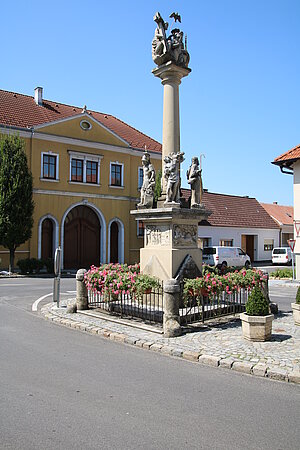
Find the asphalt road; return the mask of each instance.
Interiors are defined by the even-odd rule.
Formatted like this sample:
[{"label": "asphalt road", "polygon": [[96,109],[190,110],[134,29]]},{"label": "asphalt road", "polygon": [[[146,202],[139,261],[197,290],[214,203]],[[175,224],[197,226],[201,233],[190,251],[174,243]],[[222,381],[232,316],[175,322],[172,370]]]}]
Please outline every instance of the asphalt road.
[{"label": "asphalt road", "polygon": [[[215,369],[116,343],[48,322],[30,310],[33,300],[52,291],[52,280],[48,279],[0,279],[0,380],[0,449],[169,449],[189,448],[202,449],[299,449],[300,435],[299,423],[300,409],[300,386],[257,378],[224,370]],[[62,292],[74,290],[75,279],[62,279]]]}]

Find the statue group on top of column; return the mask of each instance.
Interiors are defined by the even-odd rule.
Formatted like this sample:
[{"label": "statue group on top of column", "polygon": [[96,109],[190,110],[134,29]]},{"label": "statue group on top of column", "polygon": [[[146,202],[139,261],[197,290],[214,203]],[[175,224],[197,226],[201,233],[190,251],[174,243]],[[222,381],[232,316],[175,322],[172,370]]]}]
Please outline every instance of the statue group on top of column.
[{"label": "statue group on top of column", "polygon": [[202,170],[199,166],[199,161],[198,157],[193,157],[191,165],[187,171],[187,181],[189,185],[190,183],[191,189],[191,208],[197,208],[202,207],[203,188],[202,177]]},{"label": "statue group on top of column", "polygon": [[[154,62],[159,66],[169,61],[170,61],[179,66],[186,68],[188,67],[190,57],[187,51],[187,40],[185,37],[185,44],[183,41],[183,32],[177,28],[171,29],[171,33],[167,38],[166,31],[168,28],[168,23],[164,21],[159,12],[154,15],[154,20],[157,24],[157,26],[152,44],[152,57]],[[181,22],[181,16],[177,13],[172,13],[169,17],[174,19],[174,23],[178,21]]]},{"label": "statue group on top of column", "polygon": [[141,193],[140,202],[137,206],[138,209],[149,209],[153,208],[154,194],[156,175],[155,170],[153,166],[150,161],[150,155],[146,150],[142,157],[143,175],[143,183],[141,189]]},{"label": "statue group on top of column", "polygon": [[166,183],[166,199],[165,203],[179,203],[180,178],[180,163],[184,161],[184,152],[173,152],[168,155],[164,157],[164,163],[163,176]]}]

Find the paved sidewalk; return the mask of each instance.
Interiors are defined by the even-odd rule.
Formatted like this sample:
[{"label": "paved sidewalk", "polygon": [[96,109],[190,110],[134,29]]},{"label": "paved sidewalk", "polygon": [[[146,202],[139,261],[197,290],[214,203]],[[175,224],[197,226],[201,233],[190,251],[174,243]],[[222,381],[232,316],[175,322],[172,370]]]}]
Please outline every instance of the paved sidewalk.
[{"label": "paved sidewalk", "polygon": [[94,334],[117,341],[169,355],[212,366],[229,369],[253,375],[281,381],[286,381],[300,384],[300,327],[296,327],[291,313],[280,313],[273,322],[273,329],[272,340],[268,342],[251,342],[243,339],[240,320],[236,317],[227,322],[223,320],[218,323],[203,325],[196,330],[175,338],[164,338],[159,329],[154,330],[149,326],[133,327],[129,325],[129,321],[123,321],[109,316],[107,321],[104,315],[94,310],[90,310],[73,314],[67,313],[66,304],[62,303],[59,309],[54,302],[44,306],[41,310],[42,315],[47,319],[59,324]]}]

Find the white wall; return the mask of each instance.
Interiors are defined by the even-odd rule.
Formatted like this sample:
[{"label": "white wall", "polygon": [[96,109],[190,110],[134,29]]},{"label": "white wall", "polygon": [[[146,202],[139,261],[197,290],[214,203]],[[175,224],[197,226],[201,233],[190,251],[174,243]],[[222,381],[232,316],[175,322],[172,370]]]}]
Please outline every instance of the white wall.
[{"label": "white wall", "polygon": [[271,260],[272,251],[264,251],[264,239],[274,239],[274,247],[279,246],[279,230],[273,229],[244,228],[238,228],[203,226],[198,226],[198,238],[211,238],[211,245],[219,245],[220,239],[233,239],[233,246],[241,247],[241,235],[254,235],[254,260],[257,261]]},{"label": "white wall", "polygon": [[[294,177],[294,221],[300,221],[300,161],[298,161],[293,165]],[[297,237],[296,225],[294,231],[294,239],[296,240],[294,252],[295,252],[296,268],[296,279],[300,281],[300,232]]]}]

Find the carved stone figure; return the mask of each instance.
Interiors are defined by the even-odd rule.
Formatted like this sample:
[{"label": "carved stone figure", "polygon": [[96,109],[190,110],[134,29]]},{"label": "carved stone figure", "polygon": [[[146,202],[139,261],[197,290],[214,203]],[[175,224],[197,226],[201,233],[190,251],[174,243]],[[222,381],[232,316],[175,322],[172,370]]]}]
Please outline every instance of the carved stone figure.
[{"label": "carved stone figure", "polygon": [[[157,25],[152,43],[152,57],[154,62],[159,66],[169,61],[171,61],[177,65],[183,67],[188,67],[190,57],[187,51],[187,47],[186,40],[183,44],[183,32],[176,28],[171,30],[171,34],[167,37],[165,32],[168,28],[168,23],[164,21],[159,12],[157,12],[154,17],[154,21],[158,24]],[[173,13],[169,16],[176,22],[177,21],[181,22],[181,16],[177,13]]]},{"label": "carved stone figure", "polygon": [[156,173],[155,175],[155,170],[153,166],[150,161],[150,154],[147,152],[145,152],[142,158],[143,172],[143,183],[141,189],[141,193],[140,202],[137,206],[138,209],[149,209],[153,208],[154,195],[155,181]]},{"label": "carved stone figure", "polygon": [[163,175],[166,181],[166,199],[165,203],[179,203],[180,174],[180,163],[184,161],[183,154],[185,153],[179,152],[176,153],[172,152],[164,158],[164,168]]},{"label": "carved stone figure", "polygon": [[202,180],[202,169],[199,168],[199,161],[198,157],[193,157],[191,165],[187,172],[187,181],[189,185],[190,183],[191,189],[191,208],[197,208],[202,206],[203,187]]}]

